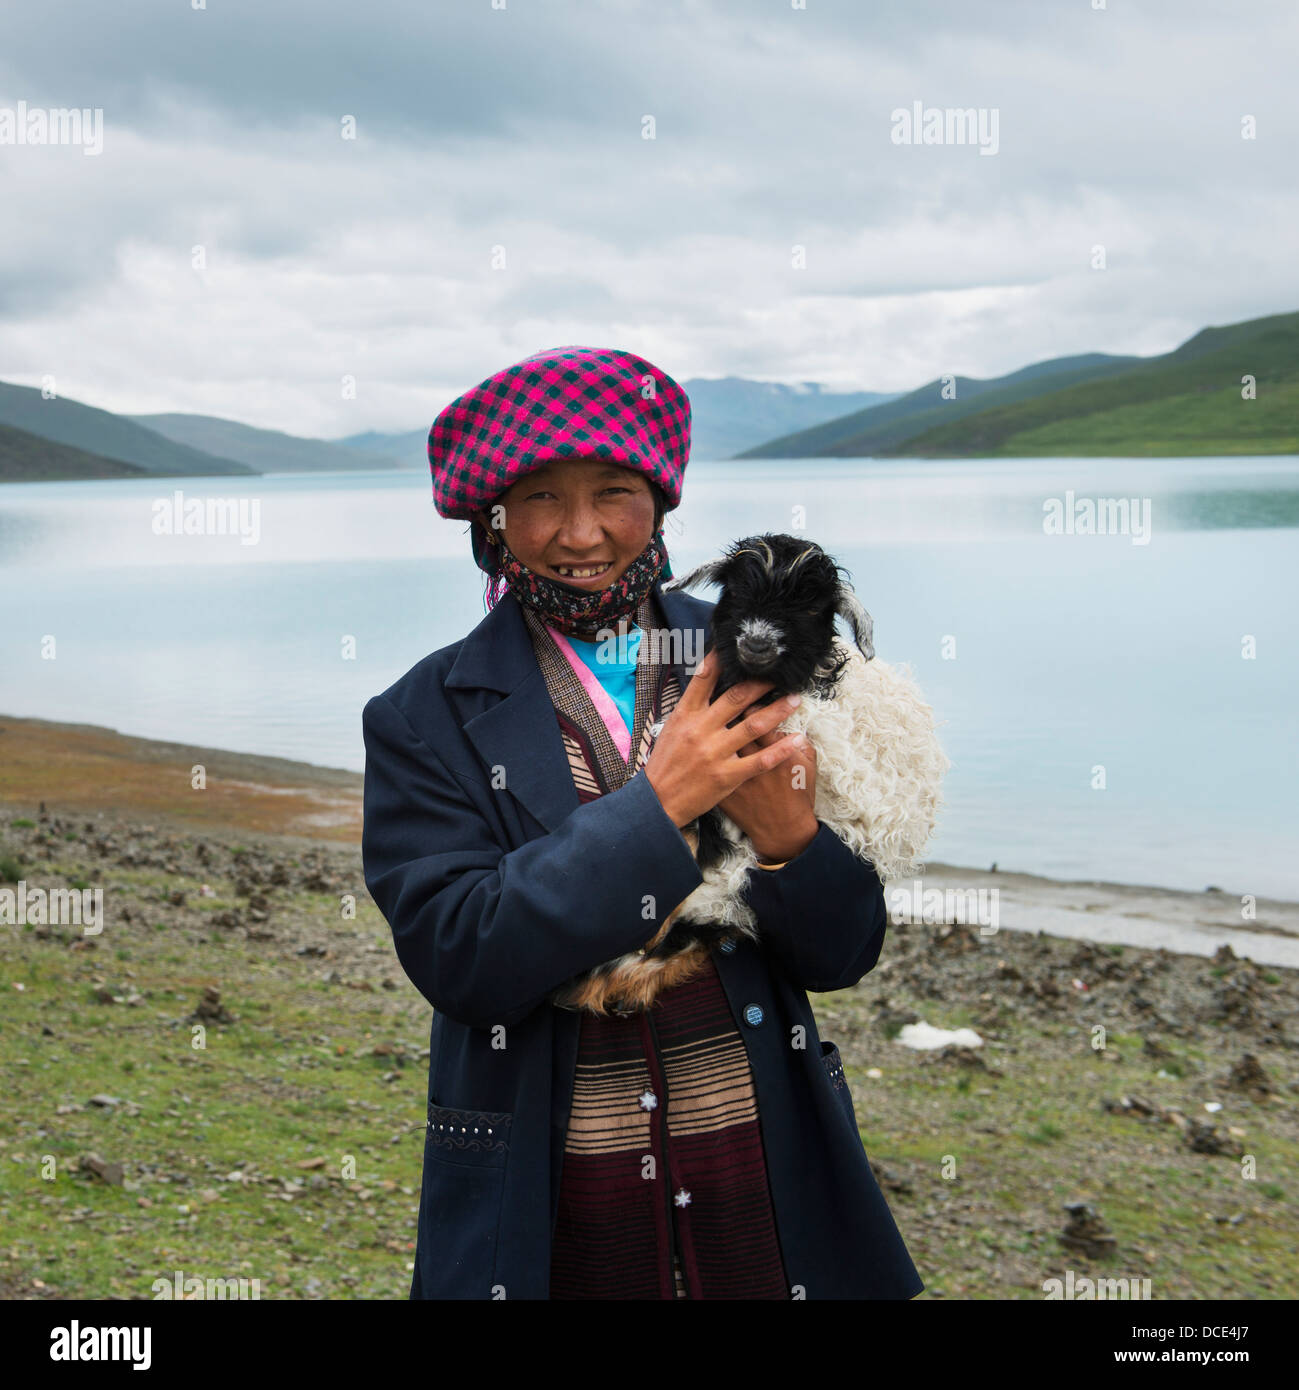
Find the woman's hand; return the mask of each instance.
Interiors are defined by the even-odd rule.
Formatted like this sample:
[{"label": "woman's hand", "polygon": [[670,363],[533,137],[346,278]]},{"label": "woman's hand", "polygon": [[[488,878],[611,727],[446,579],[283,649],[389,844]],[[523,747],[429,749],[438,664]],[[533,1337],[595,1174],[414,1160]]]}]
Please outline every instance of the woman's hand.
[{"label": "woman's hand", "polygon": [[[707,654],[659,734],[644,769],[665,812],[679,829],[730,797],[738,788],[780,766],[790,755],[811,752],[802,734],[777,734],[765,738],[795,707],[798,697],[787,697],[745,713],[754,700],[774,687],[772,683],[746,681],[730,688],[710,704],[719,669],[715,652]],[[747,815],[751,806],[764,843],[781,841],[800,818],[793,814],[785,793],[768,782],[767,789],[738,808]]]},{"label": "woman's hand", "polygon": [[[785,862],[801,853],[818,833],[819,825],[815,812],[816,753],[810,742],[772,770],[749,779],[717,805],[750,839],[759,858]],[[776,743],[784,736],[777,730],[764,735],[740,752],[747,753]]]}]

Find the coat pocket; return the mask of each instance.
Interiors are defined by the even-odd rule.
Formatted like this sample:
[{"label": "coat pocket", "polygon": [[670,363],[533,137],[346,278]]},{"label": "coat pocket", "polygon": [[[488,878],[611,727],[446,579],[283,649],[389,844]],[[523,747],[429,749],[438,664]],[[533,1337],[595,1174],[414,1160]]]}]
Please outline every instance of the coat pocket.
[{"label": "coat pocket", "polygon": [[427,1145],[432,1156],[449,1161],[477,1166],[504,1168],[508,1157],[512,1114],[508,1112],[492,1112],[445,1107],[429,1102],[426,1129]]},{"label": "coat pocket", "polygon": [[427,1119],[417,1259],[422,1298],[492,1300],[496,1273],[498,1241],[513,1114],[441,1106],[430,1102]]},{"label": "coat pocket", "polygon": [[837,1044],[823,1039],[821,1043],[822,1051],[822,1062],[828,1078],[844,1113],[860,1139],[853,1099],[846,1079],[842,1060]]}]

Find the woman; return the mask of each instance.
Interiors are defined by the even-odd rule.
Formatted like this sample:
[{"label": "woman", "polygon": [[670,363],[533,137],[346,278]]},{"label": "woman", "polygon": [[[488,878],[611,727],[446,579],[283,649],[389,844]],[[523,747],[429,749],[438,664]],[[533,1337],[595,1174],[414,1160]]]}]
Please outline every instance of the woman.
[{"label": "woman", "polygon": [[[622,351],[566,347],[535,355],[494,375],[444,409],[429,434],[434,498],[440,514],[472,521],[474,558],[490,577],[488,615],[462,640],[431,654],[365,707],[364,873],[407,974],[433,1006],[425,1153],[412,1298],[913,1298],[923,1287],[868,1165],[836,1047],[820,1041],[806,993],[851,987],[876,964],[887,924],[881,881],[812,813],[816,759],[798,737],[777,731],[792,701],[750,707],[771,685],[751,681],[710,702],[717,671],[702,654],[713,605],[662,585],[671,575],[660,527],[679,502],[690,442],[690,406],[681,387],[642,358]],[[748,888],[763,946],[738,938],[655,962],[670,914],[703,880],[684,830],[717,804],[751,837],[761,863]],[[611,960],[642,970],[635,988],[611,997],[594,986]]]}]

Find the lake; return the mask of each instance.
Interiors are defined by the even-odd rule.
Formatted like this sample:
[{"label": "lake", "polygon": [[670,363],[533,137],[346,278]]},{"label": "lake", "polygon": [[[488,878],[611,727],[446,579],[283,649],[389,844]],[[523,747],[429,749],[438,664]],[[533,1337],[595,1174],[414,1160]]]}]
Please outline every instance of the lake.
[{"label": "lake", "polygon": [[[1254,459],[691,462],[682,506],[668,517],[666,537],[678,576],[744,534],[798,530],[845,564],[874,622],[877,656],[910,666],[938,714],[952,767],[933,860],[1045,874],[1299,899],[1299,618],[1299,458]],[[0,486],[0,713],[105,725],[129,734],[288,757],[359,770],[364,766],[359,709],[424,655],[463,636],[485,612],[466,525],[436,516],[426,472],[345,474],[173,479]],[[187,498],[243,498],[257,536],[156,534],[153,520],[178,490]]]}]

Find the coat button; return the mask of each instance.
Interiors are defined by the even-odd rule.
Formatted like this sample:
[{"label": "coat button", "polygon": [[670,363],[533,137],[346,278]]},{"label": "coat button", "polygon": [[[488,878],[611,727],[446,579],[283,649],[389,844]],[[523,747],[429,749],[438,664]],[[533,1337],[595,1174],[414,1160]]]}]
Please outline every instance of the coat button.
[{"label": "coat button", "polygon": [[743,1012],[743,1016],[745,1020],[750,1026],[757,1027],[762,1023],[764,1016],[764,1012],[761,1006],[755,1003],[751,1003],[746,1005]]},{"label": "coat button", "polygon": [[641,1108],[646,1111],[650,1111],[654,1109],[658,1103],[656,1095],[651,1090],[647,1090],[639,1096],[638,1102]]},{"label": "coat button", "polygon": [[734,940],[730,938],[726,938],[721,941],[718,949],[723,953],[728,955],[734,952],[736,948],[736,944]]}]

